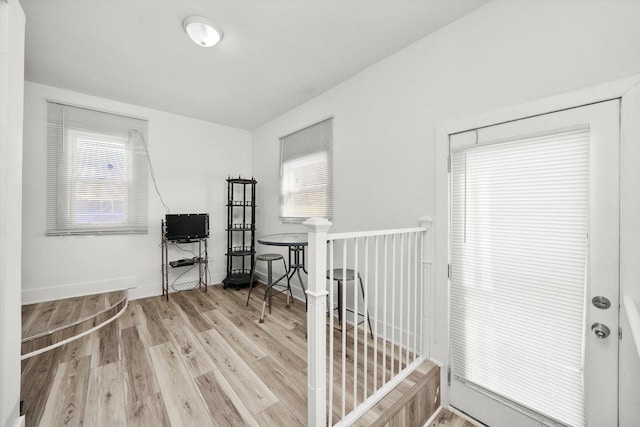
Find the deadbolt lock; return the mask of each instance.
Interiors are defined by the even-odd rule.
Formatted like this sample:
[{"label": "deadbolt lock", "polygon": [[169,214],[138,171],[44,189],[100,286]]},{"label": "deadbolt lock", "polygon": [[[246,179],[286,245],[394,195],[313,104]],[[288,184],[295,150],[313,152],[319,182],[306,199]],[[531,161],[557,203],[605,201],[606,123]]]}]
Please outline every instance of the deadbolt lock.
[{"label": "deadbolt lock", "polygon": [[592,298],[592,304],[596,307],[600,309],[608,309],[611,305],[611,303],[609,299],[603,296],[596,296]]},{"label": "deadbolt lock", "polygon": [[592,330],[598,339],[603,339],[607,338],[610,334],[610,329],[605,325],[598,322],[595,322],[591,327]]}]

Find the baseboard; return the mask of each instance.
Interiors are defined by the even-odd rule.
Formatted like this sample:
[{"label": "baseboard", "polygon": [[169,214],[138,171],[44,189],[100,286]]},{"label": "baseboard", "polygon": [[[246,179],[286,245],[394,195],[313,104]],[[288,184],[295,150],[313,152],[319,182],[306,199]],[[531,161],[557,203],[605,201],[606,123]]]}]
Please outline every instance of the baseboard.
[{"label": "baseboard", "polygon": [[[139,285],[137,276],[127,276],[117,278],[70,284],[44,288],[22,290],[22,305],[62,299],[95,294],[115,291],[120,290],[129,289],[129,300],[132,300],[162,295],[162,288],[160,282],[156,284],[151,284]],[[226,277],[225,274],[217,274],[210,277],[210,284],[219,284]]]},{"label": "baseboard", "polygon": [[[42,302],[95,294],[121,290],[135,288],[138,280],[138,276],[128,276],[109,279],[78,283],[43,288],[22,290],[22,305]],[[161,290],[159,285],[157,289]]]},{"label": "baseboard", "polygon": [[136,286],[129,289],[128,298],[130,301],[133,300],[157,296],[162,294],[161,286],[157,285],[147,285],[143,286]]}]

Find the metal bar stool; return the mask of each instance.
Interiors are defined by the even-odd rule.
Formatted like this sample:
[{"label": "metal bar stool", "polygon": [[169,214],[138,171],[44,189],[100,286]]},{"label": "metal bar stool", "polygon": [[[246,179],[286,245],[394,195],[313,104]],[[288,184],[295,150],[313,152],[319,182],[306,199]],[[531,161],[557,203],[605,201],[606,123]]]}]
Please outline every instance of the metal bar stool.
[{"label": "metal bar stool", "polygon": [[[275,293],[287,292],[287,303],[286,308],[290,308],[290,298],[293,299],[289,278],[287,274],[287,267],[283,256],[279,254],[261,254],[256,257],[256,261],[265,261],[268,265],[268,270],[266,288],[264,293],[262,311],[259,323],[264,323],[264,314],[268,298],[269,314],[271,314],[271,301],[273,293],[273,287],[284,278],[287,278],[287,284],[285,288]],[[285,273],[275,281],[273,281],[272,274],[272,262],[278,260],[282,260],[284,265]],[[255,272],[255,264],[254,262],[250,282],[250,288],[247,300],[247,306],[248,306],[253,287]]]},{"label": "metal bar stool", "polygon": [[[332,308],[338,311],[338,317],[341,330],[344,330],[342,315],[342,286],[344,282],[355,281],[355,271],[352,269],[335,268],[333,271],[333,280],[337,282],[338,288],[338,298],[337,307]],[[374,337],[369,316],[368,307],[366,310],[366,318],[372,339]],[[360,284],[360,288],[364,302],[364,288],[360,274],[358,272],[358,280]],[[331,270],[327,270],[327,279],[331,279]],[[365,316],[364,314],[357,312],[357,316]],[[347,311],[354,313],[354,310],[346,308]],[[358,324],[362,323],[364,320],[358,323]],[[346,275],[346,278],[343,276]]]}]

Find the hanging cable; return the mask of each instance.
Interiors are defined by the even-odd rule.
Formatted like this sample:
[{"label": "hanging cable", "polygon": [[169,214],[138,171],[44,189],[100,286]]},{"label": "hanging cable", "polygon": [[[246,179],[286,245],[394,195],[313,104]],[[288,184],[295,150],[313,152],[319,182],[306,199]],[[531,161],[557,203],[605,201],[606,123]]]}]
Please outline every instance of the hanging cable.
[{"label": "hanging cable", "polygon": [[160,192],[158,188],[152,163],[146,141],[143,134],[139,130],[135,129],[130,129],[129,134],[129,143],[134,133],[139,135],[142,141],[142,145],[143,145],[148,162],[150,173],[156,192],[158,195],[161,202],[165,209],[165,211],[168,215],[170,213],[170,209],[164,201]]}]

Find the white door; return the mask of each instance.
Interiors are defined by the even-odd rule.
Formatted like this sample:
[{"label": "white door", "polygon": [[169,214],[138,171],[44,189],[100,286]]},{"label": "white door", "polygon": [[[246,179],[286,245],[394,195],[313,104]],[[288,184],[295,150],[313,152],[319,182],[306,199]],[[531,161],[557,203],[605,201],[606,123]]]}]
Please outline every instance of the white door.
[{"label": "white door", "polygon": [[450,311],[451,379],[450,399],[452,406],[491,426],[586,425],[596,427],[617,425],[618,412],[619,212],[619,101],[613,100],[469,131],[450,136],[451,173],[450,178]]}]

